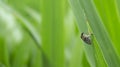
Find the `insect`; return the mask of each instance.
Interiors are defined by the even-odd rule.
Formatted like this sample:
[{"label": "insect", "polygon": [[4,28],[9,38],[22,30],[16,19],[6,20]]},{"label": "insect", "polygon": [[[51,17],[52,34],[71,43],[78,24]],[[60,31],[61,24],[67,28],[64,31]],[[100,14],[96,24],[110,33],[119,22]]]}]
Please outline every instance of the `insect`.
[{"label": "insect", "polygon": [[90,34],[81,33],[81,39],[86,43],[90,45],[91,45],[92,41],[90,36],[92,35]]}]

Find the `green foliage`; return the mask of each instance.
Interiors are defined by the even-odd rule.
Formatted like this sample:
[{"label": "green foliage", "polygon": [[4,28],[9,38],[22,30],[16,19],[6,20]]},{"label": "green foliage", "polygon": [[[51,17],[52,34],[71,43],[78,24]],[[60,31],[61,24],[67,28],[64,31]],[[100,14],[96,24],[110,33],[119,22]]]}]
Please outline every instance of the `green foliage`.
[{"label": "green foliage", "polygon": [[[66,0],[1,0],[0,3],[0,56],[0,67],[119,67],[120,65],[120,55],[119,42],[120,34],[119,30],[120,20],[119,21],[120,15],[119,13],[120,9],[119,4],[119,0]],[[86,34],[91,34],[92,32],[91,39],[92,43],[93,44],[89,45],[83,42],[80,38],[80,36],[83,31]]]},{"label": "green foliage", "polygon": [[[101,4],[102,5],[98,5],[98,4],[95,5],[94,2],[95,1],[89,0],[84,1],[86,0],[79,0],[77,1],[79,4],[77,6],[78,8],[74,9],[74,12],[75,13],[76,13],[75,11],[78,10],[79,12],[81,11],[77,9],[79,8],[82,8],[81,12],[82,11],[83,11],[85,15],[85,16],[87,19],[88,23],[90,26],[93,32],[94,36],[95,37],[97,42],[98,42],[98,45],[100,49],[103,54],[103,56],[106,62],[109,67],[114,67],[112,66],[118,67],[120,66],[119,64],[120,62],[119,57],[115,50],[113,43],[115,44],[113,39],[112,41],[112,36],[110,39],[108,32],[109,34],[109,29],[107,32],[106,28],[108,27],[102,24],[105,23],[108,25],[109,25],[109,22],[106,22],[101,19],[101,17],[105,17],[104,19],[106,20],[105,18],[109,18],[111,16],[102,16],[106,14],[104,14],[103,12],[102,14],[102,10],[106,11],[110,11],[112,13],[113,10],[115,14],[113,14],[117,16],[115,16],[117,20],[118,17],[116,13],[114,10],[115,10],[115,6],[113,5],[112,8],[113,8],[112,11],[111,11],[111,5],[109,5],[110,9],[109,7],[109,9],[104,10],[104,9],[101,8],[101,11],[98,12],[97,13],[98,9],[97,11],[96,7],[96,5],[98,6],[100,7],[104,6],[102,7],[107,7],[108,5],[104,4],[106,5],[102,4],[103,3],[101,2],[107,1],[104,3],[111,4],[115,4],[114,3],[114,0],[111,0],[110,3],[106,0],[100,2]],[[114,28],[114,26],[111,26],[111,24],[114,25],[112,20],[115,20],[114,18],[110,18],[110,21],[113,23],[110,23],[110,25],[111,27],[109,28]],[[74,3],[72,4],[70,4],[74,7],[73,8],[77,7],[76,6],[75,7],[76,3],[75,4],[75,6]],[[116,20],[116,22],[119,26],[119,21]],[[76,14],[76,18],[77,16],[78,15],[80,14]],[[83,22],[77,22],[79,23],[83,23]],[[96,1],[96,3],[98,2],[99,3],[97,0]],[[80,20],[82,19],[78,19],[76,20]],[[85,28],[81,28],[79,29],[83,29]],[[112,31],[116,31],[115,29]],[[95,45],[97,44],[92,43]],[[110,29],[111,31],[113,30],[111,29]],[[70,2],[72,3],[72,1]],[[101,12],[100,14],[99,12],[100,12]],[[106,12],[108,13],[110,12],[108,12]],[[113,35],[115,35],[114,33]],[[103,61],[102,63],[104,63]],[[85,24],[85,21],[84,23]]]}]

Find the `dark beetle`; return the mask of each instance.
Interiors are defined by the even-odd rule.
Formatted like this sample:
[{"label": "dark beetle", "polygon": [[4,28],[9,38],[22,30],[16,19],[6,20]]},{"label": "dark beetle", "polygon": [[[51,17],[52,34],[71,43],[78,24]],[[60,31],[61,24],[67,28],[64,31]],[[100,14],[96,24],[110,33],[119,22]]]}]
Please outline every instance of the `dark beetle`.
[{"label": "dark beetle", "polygon": [[86,43],[90,45],[91,45],[92,41],[91,43],[91,39],[90,36],[92,35],[86,35],[88,34],[81,33],[81,39]]}]

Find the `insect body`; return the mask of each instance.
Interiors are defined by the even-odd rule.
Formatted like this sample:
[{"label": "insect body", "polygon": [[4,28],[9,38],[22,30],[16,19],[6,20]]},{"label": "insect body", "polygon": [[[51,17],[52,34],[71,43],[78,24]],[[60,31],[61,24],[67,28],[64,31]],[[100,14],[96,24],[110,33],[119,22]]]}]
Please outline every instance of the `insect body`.
[{"label": "insect body", "polygon": [[91,37],[90,36],[92,35],[86,35],[88,34],[81,33],[81,39],[86,43],[90,45],[91,45],[92,41],[91,42]]}]

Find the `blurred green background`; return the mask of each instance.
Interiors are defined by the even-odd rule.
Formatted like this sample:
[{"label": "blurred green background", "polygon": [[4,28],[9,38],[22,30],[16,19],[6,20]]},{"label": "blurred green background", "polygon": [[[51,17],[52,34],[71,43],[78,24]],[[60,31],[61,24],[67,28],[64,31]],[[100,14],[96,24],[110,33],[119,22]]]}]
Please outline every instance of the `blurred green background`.
[{"label": "blurred green background", "polygon": [[[0,0],[0,67],[120,67],[120,41],[119,43],[120,37],[120,4],[119,6],[120,1],[118,0]],[[86,34],[92,33],[91,40],[92,38],[92,43],[91,45],[84,43],[80,37],[80,36],[83,31]]]}]

